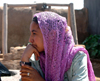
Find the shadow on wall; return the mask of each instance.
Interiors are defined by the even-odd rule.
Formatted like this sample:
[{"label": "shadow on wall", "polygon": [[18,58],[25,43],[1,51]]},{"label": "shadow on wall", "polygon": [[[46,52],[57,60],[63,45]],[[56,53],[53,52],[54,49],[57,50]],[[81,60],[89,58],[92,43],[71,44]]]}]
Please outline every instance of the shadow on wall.
[{"label": "shadow on wall", "polygon": [[[25,8],[27,9],[23,8],[9,8],[8,11],[8,49],[9,51],[10,47],[15,46],[20,46],[27,45],[30,33],[29,30],[30,23],[32,19],[32,13],[31,9]],[[81,9],[83,10],[75,10],[76,15],[77,29],[78,33],[78,37],[79,43],[82,43],[87,36],[88,32],[87,34],[87,28],[88,22],[87,13],[86,9]],[[2,40],[2,34],[1,36],[2,32],[2,11],[4,10],[0,9],[0,50],[2,50],[2,42],[1,44]],[[51,11],[57,12],[59,14],[67,18],[67,10],[61,9],[52,9]],[[37,12],[39,12],[38,10]]]},{"label": "shadow on wall", "polygon": [[84,8],[80,10],[75,10],[76,20],[77,29],[78,37],[78,41],[80,45],[89,35],[88,30],[88,10],[85,8]]}]

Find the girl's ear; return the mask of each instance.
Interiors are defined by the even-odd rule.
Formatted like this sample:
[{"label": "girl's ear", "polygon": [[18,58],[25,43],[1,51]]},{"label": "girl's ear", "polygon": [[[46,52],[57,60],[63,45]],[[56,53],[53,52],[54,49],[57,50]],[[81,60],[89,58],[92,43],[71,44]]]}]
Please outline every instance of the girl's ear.
[{"label": "girl's ear", "polygon": [[67,26],[65,31],[67,34],[68,29]]}]

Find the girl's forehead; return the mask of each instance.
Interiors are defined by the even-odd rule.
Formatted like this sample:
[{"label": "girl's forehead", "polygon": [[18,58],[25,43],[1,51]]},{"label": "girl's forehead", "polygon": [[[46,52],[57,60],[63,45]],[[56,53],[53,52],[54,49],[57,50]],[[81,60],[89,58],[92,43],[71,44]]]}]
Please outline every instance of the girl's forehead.
[{"label": "girl's forehead", "polygon": [[32,21],[30,25],[30,31],[35,30],[39,31],[40,29],[38,24],[33,21]]},{"label": "girl's forehead", "polygon": [[33,21],[32,20],[30,27],[37,29],[39,28],[39,25]]}]

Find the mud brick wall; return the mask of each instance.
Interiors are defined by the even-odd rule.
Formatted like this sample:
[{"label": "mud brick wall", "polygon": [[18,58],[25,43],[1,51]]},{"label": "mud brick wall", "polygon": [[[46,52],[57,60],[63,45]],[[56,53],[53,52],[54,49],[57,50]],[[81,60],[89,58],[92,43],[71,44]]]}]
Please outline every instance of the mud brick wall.
[{"label": "mud brick wall", "polygon": [[[10,47],[15,46],[13,47],[20,45],[20,46],[27,45],[30,33],[29,29],[31,20],[32,20],[32,13],[31,9],[27,8],[9,8],[8,11],[8,50],[10,53]],[[88,35],[87,29],[88,23],[88,16],[87,9],[83,8],[85,9],[77,10],[75,10],[76,17],[76,21],[77,27],[78,37],[79,43],[82,43],[84,40]],[[0,52],[2,49],[2,16],[3,10],[4,9],[0,8]],[[67,10],[61,9],[53,9],[50,11],[53,11],[67,18]]]},{"label": "mud brick wall", "polygon": [[20,64],[19,63],[22,55],[26,47],[25,46],[23,47],[17,46],[19,47],[10,47],[10,53],[4,55],[4,59],[0,61],[6,68],[7,66],[7,69],[20,69]]}]

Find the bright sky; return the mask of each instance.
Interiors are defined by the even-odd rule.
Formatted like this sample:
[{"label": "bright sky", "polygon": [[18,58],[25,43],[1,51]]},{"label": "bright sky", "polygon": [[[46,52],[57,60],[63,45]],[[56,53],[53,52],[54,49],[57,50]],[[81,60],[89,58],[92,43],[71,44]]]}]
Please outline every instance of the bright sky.
[{"label": "bright sky", "polygon": [[[3,6],[4,3],[11,4],[28,4],[41,3],[54,3],[65,4],[74,3],[74,9],[82,9],[84,6],[84,0],[0,0],[0,6]],[[62,7],[61,6],[61,8],[62,8]]]}]

